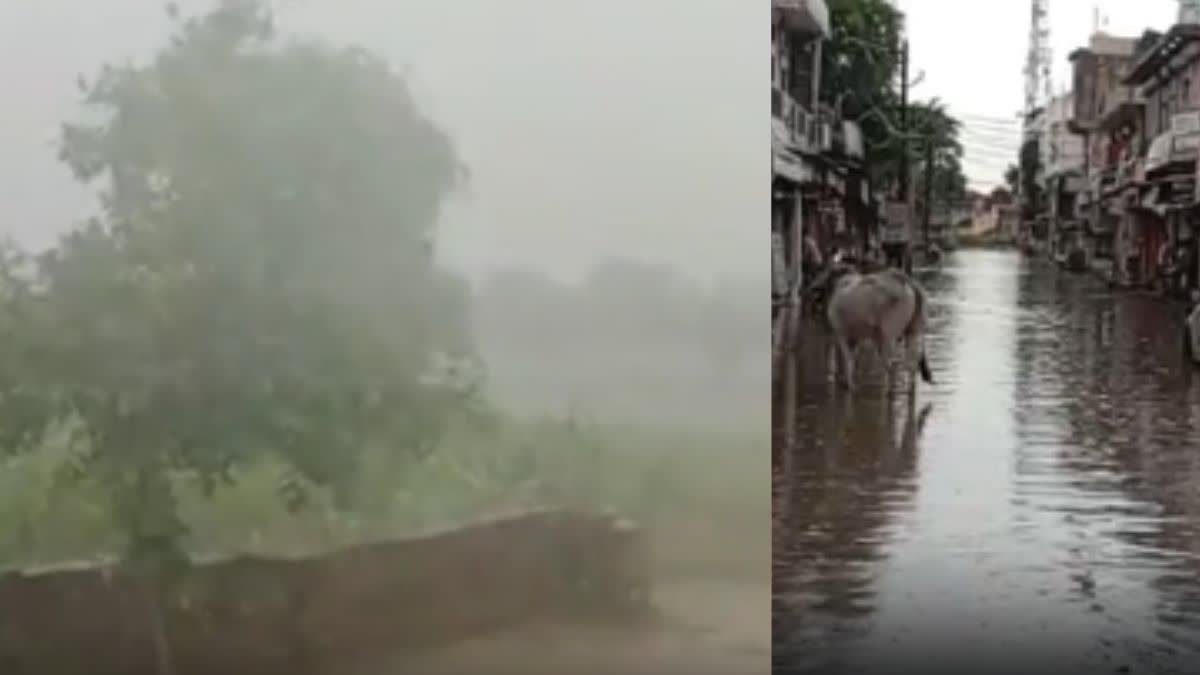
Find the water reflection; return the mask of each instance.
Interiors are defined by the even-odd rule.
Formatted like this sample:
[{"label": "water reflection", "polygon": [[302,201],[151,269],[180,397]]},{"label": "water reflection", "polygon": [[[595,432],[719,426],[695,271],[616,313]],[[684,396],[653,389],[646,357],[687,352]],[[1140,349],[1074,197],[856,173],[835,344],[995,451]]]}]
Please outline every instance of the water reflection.
[{"label": "water reflection", "polygon": [[[1006,253],[963,252],[939,276],[925,280],[934,298],[930,356],[939,386],[920,389],[916,402],[868,387],[852,398],[837,392],[828,381],[827,360],[819,330],[807,332],[795,402],[796,432],[791,447],[779,450],[774,468],[775,530],[775,671],[950,672],[988,660],[1000,673],[1018,665],[1039,672],[1107,672],[1126,666],[1142,672],[1185,672],[1200,652],[1200,381],[1182,366],[1172,307],[1145,295],[1112,296],[1100,283]],[[948,654],[933,666],[930,654]]]},{"label": "water reflection", "polygon": [[915,490],[919,439],[933,405],[926,403],[918,410],[914,399],[896,401],[885,398],[856,400],[843,396],[830,414],[803,414],[800,435],[815,440],[810,452],[788,452],[774,468],[776,526],[774,530],[774,656],[777,663],[792,663],[813,654],[813,648],[863,631],[860,623],[874,611],[873,564],[878,561],[887,542],[898,535],[895,515],[907,509]]}]

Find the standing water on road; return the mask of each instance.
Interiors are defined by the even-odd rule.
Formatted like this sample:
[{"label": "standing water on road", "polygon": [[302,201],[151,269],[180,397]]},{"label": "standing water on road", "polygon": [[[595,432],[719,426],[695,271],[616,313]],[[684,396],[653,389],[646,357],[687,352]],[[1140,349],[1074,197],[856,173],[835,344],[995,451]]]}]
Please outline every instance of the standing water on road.
[{"label": "standing water on road", "polygon": [[1101,283],[1010,252],[963,251],[938,271],[919,276],[931,295],[929,355],[937,385],[920,385],[911,401],[900,386],[889,396],[874,359],[864,356],[860,390],[850,395],[831,384],[824,328],[807,326],[799,359],[794,433],[777,447],[774,460],[773,649],[775,672],[919,673],[952,672],[1190,672],[1200,650],[1200,374],[1183,367],[1176,309],[1154,296],[1110,293]]}]

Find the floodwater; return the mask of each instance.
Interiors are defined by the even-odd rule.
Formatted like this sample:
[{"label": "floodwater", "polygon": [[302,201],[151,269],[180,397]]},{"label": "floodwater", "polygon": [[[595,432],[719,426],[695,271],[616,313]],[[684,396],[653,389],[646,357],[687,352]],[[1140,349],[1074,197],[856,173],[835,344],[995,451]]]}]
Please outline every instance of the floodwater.
[{"label": "floodwater", "polygon": [[1148,295],[1110,293],[1099,281],[1006,251],[962,251],[949,258],[943,269],[919,274],[931,295],[930,359],[937,385],[921,385],[911,402],[903,386],[888,395],[872,356],[863,351],[860,390],[849,396],[830,385],[822,331],[809,327],[799,364],[794,437],[777,441],[773,466],[773,672],[920,673],[1200,673],[1200,373],[1183,366],[1177,307]]}]

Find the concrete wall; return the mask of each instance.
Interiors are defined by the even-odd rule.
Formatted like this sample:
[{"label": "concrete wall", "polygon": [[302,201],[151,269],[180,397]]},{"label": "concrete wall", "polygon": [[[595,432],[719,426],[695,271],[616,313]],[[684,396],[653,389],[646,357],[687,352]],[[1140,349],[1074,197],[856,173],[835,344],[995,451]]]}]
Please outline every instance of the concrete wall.
[{"label": "concrete wall", "polygon": [[[164,623],[177,674],[337,673],[351,660],[358,662],[451,642],[542,618],[638,612],[645,610],[650,575],[641,531],[611,517],[583,513],[548,511],[507,518],[418,538],[364,545],[315,558],[295,560],[241,558],[194,567],[187,575],[164,586]],[[11,573],[0,577],[0,673],[7,675],[133,675],[155,672],[152,594],[148,582],[116,569],[95,567],[30,575]]]}]

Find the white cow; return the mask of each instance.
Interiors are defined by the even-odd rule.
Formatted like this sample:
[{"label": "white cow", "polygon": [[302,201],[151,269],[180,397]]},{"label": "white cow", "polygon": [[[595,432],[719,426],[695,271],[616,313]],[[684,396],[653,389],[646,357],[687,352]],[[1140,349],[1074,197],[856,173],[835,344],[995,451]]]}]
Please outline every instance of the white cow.
[{"label": "white cow", "polygon": [[873,343],[887,371],[889,389],[892,383],[892,349],[901,338],[905,341],[907,366],[910,373],[909,391],[914,391],[918,372],[926,383],[933,383],[924,348],[927,301],[925,291],[909,276],[898,270],[892,269],[866,274],[844,267],[826,270],[813,284],[819,296],[825,298],[826,312],[841,358],[844,384],[852,391],[855,386],[855,352],[864,341]]}]

